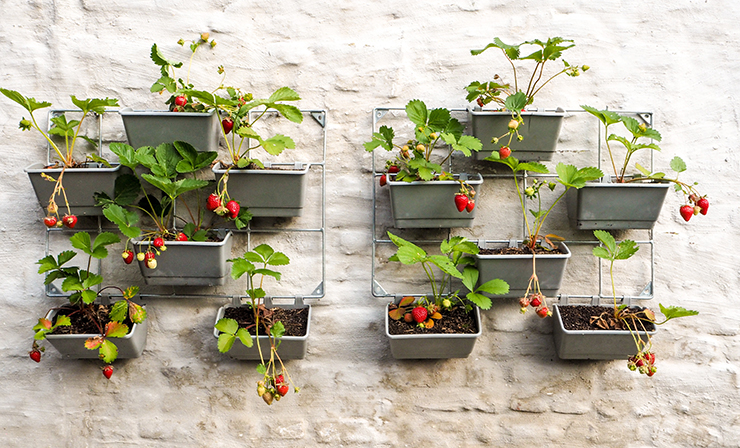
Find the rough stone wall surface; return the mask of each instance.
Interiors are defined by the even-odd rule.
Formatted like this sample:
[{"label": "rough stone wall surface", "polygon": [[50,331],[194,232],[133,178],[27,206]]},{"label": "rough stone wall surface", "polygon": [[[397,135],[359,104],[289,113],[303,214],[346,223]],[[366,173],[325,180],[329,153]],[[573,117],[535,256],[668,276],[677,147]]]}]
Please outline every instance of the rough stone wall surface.
[{"label": "rough stone wall surface", "polygon": [[[302,391],[268,408],[255,393],[255,363],[233,361],[217,352],[211,326],[224,298],[153,298],[147,301],[151,318],[147,348],[141,358],[116,362],[116,374],[107,382],[99,373],[100,362],[64,360],[50,347],[39,365],[27,359],[36,318],[61,300],[46,297],[34,262],[45,254],[42,214],[22,168],[45,156],[42,138],[16,129],[23,110],[0,97],[0,180],[0,235],[6,248],[0,255],[4,294],[0,324],[0,439],[4,447],[337,446],[593,446],[616,447],[737,446],[740,435],[740,345],[737,290],[740,257],[733,248],[738,245],[738,115],[736,86],[740,80],[739,4],[733,0],[651,2],[537,1],[403,1],[346,2],[278,0],[194,2],[36,0],[25,2],[0,1],[0,85],[69,109],[69,95],[117,97],[123,107],[161,109],[162,98],[148,91],[158,72],[148,57],[152,42],[182,61],[187,55],[174,42],[209,31],[219,45],[197,54],[191,77],[207,89],[219,85],[215,67],[224,65],[230,83],[262,96],[285,84],[301,93],[300,107],[328,110],[326,174],[327,219],[326,296],[315,305],[307,359],[287,363]],[[439,361],[395,361],[390,354],[382,323],[384,300],[371,295],[372,188],[371,157],[361,146],[370,137],[373,107],[402,107],[416,97],[435,107],[466,108],[464,85],[510,71],[503,58],[491,51],[473,58],[468,50],[483,47],[497,36],[508,42],[559,35],[576,41],[566,60],[590,65],[592,70],[577,79],[559,78],[537,98],[537,106],[576,109],[582,104],[614,109],[652,111],[663,138],[658,167],[680,154],[712,203],[709,215],[684,224],[677,213],[682,198],[670,192],[655,231],[655,307],[659,301],[699,310],[700,316],[670,323],[654,338],[659,370],[652,379],[627,371],[624,361],[560,361],[554,352],[550,321],[519,313],[515,300],[495,300],[493,308],[483,313],[483,334],[469,358]],[[474,238],[518,237],[517,203],[508,183],[493,179],[481,192],[476,227],[456,232]],[[316,281],[317,239],[292,235],[267,242],[291,255],[298,266],[280,287],[311,290]],[[593,157],[597,127],[575,112],[566,119],[558,155],[583,164]],[[595,283],[589,247],[576,249],[562,291],[574,295]],[[640,292],[650,261],[646,247],[634,269],[623,269],[625,294]],[[411,270],[389,265],[379,256],[376,267],[389,283],[413,279]],[[137,272],[121,270],[107,259],[108,282],[141,282]],[[568,229],[563,203],[550,220],[553,233],[584,239]],[[313,171],[311,206],[318,206],[319,171]],[[388,219],[385,192],[378,190],[379,220]],[[116,115],[110,119],[114,138],[125,139]],[[316,125],[305,123],[293,135],[314,132]],[[624,237],[646,239],[647,232],[620,233]],[[222,292],[237,294],[240,286],[232,281]]]}]

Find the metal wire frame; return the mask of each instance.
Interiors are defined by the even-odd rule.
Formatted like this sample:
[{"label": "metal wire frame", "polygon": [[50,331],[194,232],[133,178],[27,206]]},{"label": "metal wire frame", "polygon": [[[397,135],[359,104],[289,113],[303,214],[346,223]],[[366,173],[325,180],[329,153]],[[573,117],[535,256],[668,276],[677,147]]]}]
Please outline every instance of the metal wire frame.
[{"label": "metal wire frame", "polygon": [[[245,233],[247,237],[247,247],[251,249],[251,234],[256,233],[263,233],[268,234],[288,232],[303,233],[319,233],[321,237],[321,280],[317,287],[308,295],[278,296],[267,297],[265,301],[293,299],[296,304],[303,303],[304,299],[318,300],[324,297],[326,292],[326,189],[327,111],[323,109],[307,109],[300,111],[304,114],[309,114],[321,128],[322,147],[320,160],[308,162],[309,168],[316,167],[321,170],[321,226],[317,228],[260,229],[251,228],[251,220],[246,229],[238,230],[234,228],[233,233]],[[140,293],[139,298],[222,298],[231,299],[234,304],[238,303],[247,296],[227,294],[182,294]],[[50,284],[45,286],[45,292],[48,297],[67,297],[71,295],[58,290],[54,285]],[[51,253],[50,232],[65,231],[61,229],[47,229],[45,243],[45,252],[47,256]],[[99,120],[98,132],[99,136],[99,153],[102,157],[102,115],[95,114]],[[71,110],[55,110],[49,111],[49,119],[63,112],[80,112],[72,108]],[[102,224],[102,217],[97,216],[97,228],[87,229],[99,233],[103,231]],[[47,142],[47,161],[51,156],[51,147]],[[97,267],[99,275],[102,268],[102,260],[98,260]],[[293,165],[290,163],[273,163],[274,166],[287,165]],[[115,112],[119,109],[106,109],[106,112]],[[264,111],[256,110],[249,113],[259,114]],[[112,294],[108,297],[121,297],[118,295]],[[277,112],[269,111],[268,114],[277,114]]]},{"label": "metal wire frame", "polygon": [[[404,296],[420,296],[424,294],[388,293],[376,279],[376,256],[378,244],[392,244],[392,240],[377,238],[377,208],[376,179],[384,173],[376,171],[375,151],[373,151],[372,160],[372,167],[373,175],[372,182],[373,204],[371,282],[371,290],[374,297],[385,297],[396,298]],[[648,240],[635,241],[639,245],[648,245],[650,249],[650,279],[637,296],[624,295],[616,296],[617,300],[628,305],[634,300],[649,300],[654,298],[655,270],[655,244],[652,229],[648,229]],[[613,299],[612,295],[603,293],[603,263],[597,258],[598,268],[598,293],[574,295],[558,294],[557,298],[560,303],[567,304],[570,299],[590,299],[592,304],[597,304],[603,299]],[[372,133],[377,132],[378,122],[391,110],[406,110],[400,107],[375,107],[372,112]],[[651,128],[653,124],[653,112],[616,110],[615,113],[636,115]],[[544,174],[530,175],[525,171],[516,175],[521,179],[522,196],[526,187],[526,179],[530,177],[557,177],[557,174]],[[602,128],[598,125],[597,152],[597,167],[601,170],[602,148]],[[565,240],[566,244],[600,245],[599,240]],[[490,243],[510,243],[510,240],[469,240],[482,247]],[[480,175],[485,178],[513,178],[514,174],[488,173]],[[414,240],[418,244],[440,244],[443,240]],[[565,114],[573,114],[586,113],[584,109],[566,109]],[[522,216],[522,238],[526,237],[526,217]],[[654,154],[650,150],[650,170],[654,171]],[[468,109],[454,108],[450,112],[467,112]],[[538,109],[535,111],[564,111],[561,109]],[[452,157],[448,161],[448,171],[452,171]],[[451,229],[447,229],[447,238],[452,235]],[[452,292],[452,285],[449,281],[448,292]]]}]

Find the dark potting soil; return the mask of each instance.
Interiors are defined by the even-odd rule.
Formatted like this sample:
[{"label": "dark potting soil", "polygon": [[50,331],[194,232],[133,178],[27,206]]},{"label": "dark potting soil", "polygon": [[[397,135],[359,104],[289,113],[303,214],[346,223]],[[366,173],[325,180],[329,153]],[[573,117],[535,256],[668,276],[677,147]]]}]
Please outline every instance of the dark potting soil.
[{"label": "dark potting soil", "polygon": [[[628,330],[623,321],[614,318],[614,307],[582,305],[567,305],[563,306],[558,306],[565,330],[605,330],[590,321],[592,316],[602,316],[606,322],[610,330]],[[655,326],[652,322],[641,321],[647,331],[653,331]],[[630,307],[637,312],[646,309],[642,307]],[[643,331],[642,325],[638,322],[638,330]],[[644,317],[640,312],[638,315]]]},{"label": "dark potting soil", "polygon": [[[533,253],[532,249],[527,246],[521,247],[508,247],[492,249],[480,249],[479,255],[530,255]],[[551,250],[548,250],[541,247],[537,247],[534,252],[536,255],[547,254],[564,254],[566,253],[557,247]]]},{"label": "dark potting soil", "polygon": [[[82,308],[66,306],[60,308],[56,316],[66,315],[70,318],[71,326],[60,326],[50,333],[55,335],[70,334],[93,334],[97,335],[101,334],[101,329],[104,329],[106,324],[110,322],[109,316],[112,305],[108,306],[99,304],[93,304]],[[123,322],[131,329],[133,324],[128,318]],[[57,323],[55,318],[53,323]]]},{"label": "dark potting soil", "polygon": [[[285,332],[284,336],[305,336],[307,331],[308,321],[308,308],[289,309],[279,308],[269,308],[267,318],[274,322],[281,321],[285,328]],[[255,335],[254,314],[250,306],[243,306],[241,307],[229,307],[225,309],[224,317],[236,320],[240,328],[248,328],[251,335]],[[261,327],[260,330],[260,335],[266,335],[265,319],[260,318]]]},{"label": "dark potting soil", "polygon": [[[242,170],[257,170],[272,171],[276,170],[289,171],[301,171],[303,170],[298,170],[293,167],[289,166],[275,166],[267,167],[263,168],[253,163],[251,163],[244,168],[238,168],[231,164],[226,164],[220,161],[221,165],[221,169],[228,169],[230,168],[237,171]],[[214,164],[218,162],[214,162]]]},{"label": "dark potting soil", "polygon": [[[478,330],[475,320],[474,311],[466,312],[462,306],[456,306],[449,310],[441,312],[443,319],[435,320],[433,328],[420,328],[416,322],[408,323],[403,320],[394,320],[389,318],[389,333],[394,335],[415,334],[475,334]],[[388,311],[396,309],[396,305],[390,304]]]}]

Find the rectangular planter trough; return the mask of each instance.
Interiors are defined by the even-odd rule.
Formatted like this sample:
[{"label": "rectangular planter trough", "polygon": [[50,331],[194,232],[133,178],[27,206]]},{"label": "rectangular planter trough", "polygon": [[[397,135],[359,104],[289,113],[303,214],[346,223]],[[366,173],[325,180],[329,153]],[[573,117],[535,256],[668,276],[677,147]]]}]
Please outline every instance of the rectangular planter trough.
[{"label": "rectangular planter trough", "polygon": [[[275,307],[290,309],[308,308],[308,321],[306,329],[306,334],[302,336],[283,336],[277,351],[282,360],[297,359],[303,359],[307,352],[307,343],[310,332],[312,307],[308,304],[297,304],[293,305],[268,305],[268,308]],[[260,360],[259,349],[267,360],[270,355],[270,344],[268,335],[260,335],[254,343],[250,349],[237,340],[232,347],[226,354],[234,359],[243,360]],[[232,307],[232,305],[227,305],[220,308],[217,314],[216,323],[224,316],[226,309]],[[219,331],[214,328],[214,335],[218,340]]]},{"label": "rectangular planter trough", "polygon": [[185,141],[200,151],[217,151],[220,132],[219,120],[215,110],[203,113],[197,112],[178,112],[143,110],[133,110],[129,108],[124,108],[119,111],[122,118],[129,143],[134,148],[149,146],[155,147],[163,143],[171,143],[175,141]]},{"label": "rectangular planter trough", "polygon": [[[46,338],[49,342],[64,358],[73,359],[97,359],[99,356],[99,351],[86,349],[84,345],[86,340],[92,337],[101,336],[97,334],[85,334],[57,335],[47,334]],[[145,348],[147,337],[148,320],[144,320],[142,323],[133,325],[127,335],[121,338],[111,338],[111,341],[115,344],[118,349],[118,358],[123,359],[136,358],[140,356]],[[52,310],[47,314],[46,319],[53,320],[57,313],[57,310]]]},{"label": "rectangular planter trough", "polygon": [[[225,261],[230,258],[233,241],[232,231],[228,231],[221,242],[172,241],[166,241],[167,250],[156,257],[157,265],[156,269],[148,269],[143,261],[138,262],[142,274],[147,285],[196,286],[206,286],[223,285],[230,272],[230,268]],[[146,252],[152,242],[146,241],[132,240],[137,253]]]},{"label": "rectangular planter trough", "polygon": [[[266,170],[248,170],[232,169],[227,172],[229,176],[227,186],[230,197],[240,202],[241,207],[247,207],[254,217],[296,217],[302,214],[305,201],[305,195],[308,178],[309,164],[300,162],[295,164],[293,169],[269,169],[272,165],[265,163]],[[212,169],[218,181],[227,171],[218,163]]]},{"label": "rectangular planter trough", "polygon": [[[100,192],[106,193],[110,198],[114,197],[115,180],[121,172],[121,165],[117,164],[107,167],[96,164],[88,168],[67,168],[64,172],[62,183],[65,190],[71,213],[76,215],[95,216],[102,216],[102,208],[95,205],[94,194]],[[56,183],[45,179],[41,175],[46,174],[56,180],[62,172],[62,168],[44,169],[44,163],[40,162],[31,165],[24,170],[28,175],[40,204],[45,210],[48,205],[49,200]],[[61,216],[67,213],[63,194],[58,194],[55,199]]]},{"label": "rectangular planter trough", "polygon": [[[553,336],[557,354],[560,359],[591,359],[596,360],[627,359],[638,352],[632,335],[626,330],[569,330],[565,329],[560,312],[561,306],[581,306],[579,305],[559,305],[555,304],[553,314]],[[604,306],[604,311],[611,310],[612,306]],[[653,336],[656,331],[650,331],[646,333]],[[647,337],[645,332],[640,332],[643,338]]]},{"label": "rectangular planter trough", "polygon": [[[410,182],[396,181],[389,177],[388,182],[392,214],[395,228],[438,228],[471,227],[477,210],[458,212],[454,202],[454,197],[460,188],[460,184],[454,180],[446,181],[418,181]],[[465,179],[468,184],[478,192],[483,181],[482,176],[478,174],[471,175],[461,174],[454,177]]]},{"label": "rectangular planter trough", "polygon": [[[520,142],[514,137],[509,145],[516,159],[530,161],[537,160],[544,161],[551,160],[555,151],[565,113],[557,111],[558,112],[522,112],[521,115],[524,121],[518,129],[519,133],[524,139]],[[508,135],[495,144],[491,142],[492,138],[498,138],[508,132],[508,124],[512,117],[511,113],[507,111],[489,111],[468,109],[469,121],[473,135],[482,141],[483,146],[482,150],[474,153],[476,160],[482,160],[491,155],[492,151],[497,151],[500,147],[508,142]]]},{"label": "rectangular planter trough", "polygon": [[669,183],[588,183],[580,189],[570,188],[566,194],[566,200],[569,220],[573,228],[584,230],[601,229],[652,229],[659,216],[669,187]]}]

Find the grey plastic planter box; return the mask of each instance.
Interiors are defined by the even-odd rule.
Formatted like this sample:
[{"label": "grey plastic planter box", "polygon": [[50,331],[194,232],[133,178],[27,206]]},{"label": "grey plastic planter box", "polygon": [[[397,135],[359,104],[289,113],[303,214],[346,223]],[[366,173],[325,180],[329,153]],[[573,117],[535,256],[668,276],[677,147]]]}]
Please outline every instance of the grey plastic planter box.
[{"label": "grey plastic planter box", "polygon": [[474,306],[474,318],[478,331],[473,334],[429,334],[395,335],[389,334],[389,308],[386,304],[385,311],[385,332],[390,341],[391,354],[396,359],[436,359],[465,358],[470,355],[478,338],[482,333],[480,311],[478,307]]},{"label": "grey plastic planter box", "polygon": [[129,143],[132,147],[137,148],[145,146],[151,146],[155,147],[163,143],[171,143],[175,141],[186,141],[200,151],[217,151],[219,139],[219,119],[214,109],[206,113],[190,112],[179,112],[140,110],[133,110],[129,108],[124,108],[119,111],[122,118]]},{"label": "grey plastic planter box", "polygon": [[[115,180],[121,172],[121,165],[115,165],[110,168],[97,165],[95,167],[85,168],[69,168],[64,171],[63,184],[72,214],[90,216],[103,216],[102,208],[95,205],[94,193],[105,192],[110,198],[114,197]],[[56,184],[43,178],[43,173],[57,180],[63,168],[45,169],[44,164],[40,162],[31,165],[24,170],[28,175],[40,204],[45,210]],[[65,215],[67,211],[64,200],[64,196],[60,194],[55,199],[58,206],[60,215]]]},{"label": "grey plastic planter box", "polygon": [[566,200],[569,219],[572,227],[583,230],[600,229],[652,229],[659,216],[665,198],[670,185],[666,183],[588,183],[580,189],[569,189],[566,195]]},{"label": "grey plastic planter box", "polygon": [[[298,304],[294,305],[267,305],[268,308],[278,307],[287,309],[308,308],[308,321],[305,335],[301,336],[285,336],[281,338],[280,346],[278,348],[278,354],[282,360],[297,359],[303,359],[307,352],[307,343],[310,332],[312,308],[307,304]],[[251,348],[246,347],[238,339],[234,344],[230,350],[226,354],[234,359],[243,360],[260,360],[258,344],[264,357],[269,358],[270,354],[270,345],[268,335],[260,335],[257,339]],[[223,318],[226,309],[232,307],[232,305],[227,305],[220,308],[217,314],[216,322]],[[214,328],[214,335],[218,340],[219,331]]]},{"label": "grey plastic planter box", "polygon": [[[228,187],[229,196],[238,201],[242,207],[247,207],[254,217],[292,217],[301,216],[305,201],[305,195],[310,164],[297,162],[292,169],[243,170],[235,169],[229,170]],[[218,181],[226,172],[219,162],[212,169]],[[271,167],[270,163],[265,163],[266,169]]]},{"label": "grey plastic planter box", "polygon": [[[73,359],[97,359],[99,356],[99,351],[86,349],[84,345],[86,340],[92,337],[101,336],[98,334],[85,334],[57,335],[47,334],[46,338],[49,342],[64,358]],[[111,338],[111,341],[115,344],[118,349],[118,359],[123,359],[136,358],[140,356],[145,348],[147,337],[148,319],[139,324],[133,324],[128,334],[121,338]],[[46,319],[52,320],[57,313],[57,310],[52,310],[47,314]]]},{"label": "grey plastic planter box", "polygon": [[[479,285],[496,278],[506,281],[510,287],[509,293],[501,295],[490,295],[494,298],[516,298],[523,297],[532,274],[532,255],[485,255],[475,254],[477,268],[479,272]],[[568,260],[571,256],[571,252],[564,243],[559,243],[559,247],[567,253],[561,254],[541,254],[536,256],[536,269],[541,291],[547,297],[556,296],[560,288]]]},{"label": "grey plastic planter box", "polygon": [[[555,304],[553,314],[553,335],[557,354],[560,359],[592,359],[597,360],[620,359],[627,359],[637,353],[637,348],[630,332],[625,330],[565,330],[560,312],[560,306],[581,306],[579,305],[559,305]],[[649,331],[648,335],[653,336],[656,331]],[[604,306],[605,311],[613,308],[610,306]],[[641,331],[639,334],[646,338],[646,333]]]},{"label": "grey plastic planter box", "polygon": [[[226,260],[230,258],[233,241],[232,231],[228,231],[221,242],[166,241],[167,250],[156,257],[157,265],[156,269],[148,269],[143,261],[138,262],[143,277],[147,285],[194,286],[206,286],[223,285],[230,272]],[[146,251],[150,245],[149,241],[132,240],[137,253]]]},{"label": "grey plastic planter box", "polygon": [[[515,136],[509,146],[518,160],[537,160],[544,161],[551,160],[557,144],[565,112],[560,109],[555,112],[521,112],[524,121],[518,131],[524,138],[520,143]],[[511,113],[507,111],[489,111],[468,109],[469,119],[472,134],[482,141],[483,146],[482,150],[475,153],[476,160],[482,160],[491,155],[492,151],[497,151],[504,142],[502,138],[496,145],[491,142],[492,138],[501,136],[508,132],[508,124],[511,119]]]},{"label": "grey plastic planter box", "polygon": [[[454,197],[461,187],[457,181],[418,181],[410,182],[397,181],[389,179],[387,183],[390,193],[391,209],[395,228],[438,228],[471,227],[476,213],[476,209],[469,213],[467,211],[459,212],[454,204]],[[483,181],[482,175],[477,174],[471,175],[462,174],[455,175],[455,179],[462,178],[478,192]]]}]

